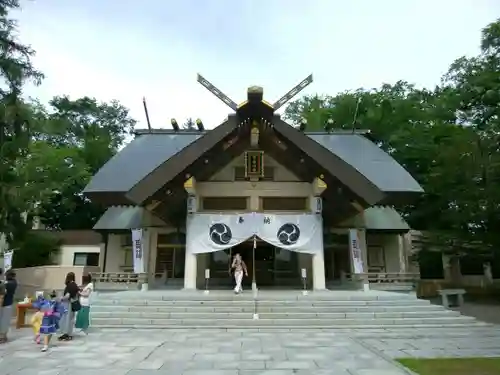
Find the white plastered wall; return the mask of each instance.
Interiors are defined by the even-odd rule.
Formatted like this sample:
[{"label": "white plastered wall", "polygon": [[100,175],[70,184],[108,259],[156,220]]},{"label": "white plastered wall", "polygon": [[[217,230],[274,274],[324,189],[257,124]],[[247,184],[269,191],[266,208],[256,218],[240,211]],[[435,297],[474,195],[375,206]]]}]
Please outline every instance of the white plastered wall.
[{"label": "white plastered wall", "polygon": [[73,266],[74,258],[75,253],[101,253],[101,245],[62,245],[58,254],[55,260],[56,264],[62,266]]}]

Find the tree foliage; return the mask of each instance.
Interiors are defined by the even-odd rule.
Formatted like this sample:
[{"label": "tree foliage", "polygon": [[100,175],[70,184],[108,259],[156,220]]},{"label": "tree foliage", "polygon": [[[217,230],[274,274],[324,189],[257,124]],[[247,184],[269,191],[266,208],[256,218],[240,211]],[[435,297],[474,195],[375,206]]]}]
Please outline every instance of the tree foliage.
[{"label": "tree foliage", "polygon": [[60,251],[61,241],[57,238],[51,236],[49,231],[45,233],[38,231],[28,231],[21,237],[15,236],[11,245],[15,252],[13,259],[13,268],[33,267],[51,264]]},{"label": "tree foliage", "polygon": [[[38,171],[32,185],[39,189],[45,186],[48,196],[36,195],[39,203],[38,213],[44,225],[53,229],[90,229],[103,213],[103,208],[97,206],[85,198],[81,192],[90,179],[120,148],[129,134],[133,131],[136,121],[130,117],[127,109],[117,102],[101,103],[95,99],[86,97],[71,101],[68,97],[56,97],[51,101],[49,110],[43,115],[38,134],[33,137],[37,139],[32,143],[31,154],[39,157],[39,161],[32,159],[26,159],[25,169]],[[47,166],[53,178],[48,185],[45,180],[41,166]],[[54,166],[60,167],[54,171]]]},{"label": "tree foliage", "polygon": [[[424,187],[425,193],[415,201],[399,207],[413,228],[438,233],[435,240],[453,249],[491,254],[492,250],[500,248],[500,164],[500,19],[484,28],[480,42],[481,53],[473,57],[462,57],[453,62],[439,85],[432,89],[421,89],[403,80],[374,89],[359,89],[331,95],[305,97],[290,104],[284,114],[295,124],[305,117],[310,131],[338,129],[370,129],[379,146],[401,163]],[[53,229],[90,229],[104,209],[85,199],[81,193],[91,176],[120,149],[135,125],[127,109],[117,102],[102,103],[91,97],[74,99],[64,96],[54,97],[47,106],[37,102],[26,102],[20,98],[26,82],[40,83],[44,75],[33,67],[31,61],[34,51],[17,40],[15,23],[9,16],[9,11],[19,8],[19,0],[0,0],[0,75],[3,80],[0,86],[0,233],[7,234],[10,245],[25,249],[37,247],[30,231],[30,217],[37,214],[46,226]],[[23,264],[38,264],[41,260],[35,254],[32,259],[24,258]],[[196,123],[188,118],[183,129],[194,130]],[[39,256],[46,259],[51,249]],[[50,249],[51,245],[44,244],[43,248]]]},{"label": "tree foliage", "polygon": [[54,97],[47,107],[37,102],[28,102],[21,99],[24,84],[28,82],[39,84],[44,76],[33,67],[31,60],[34,52],[30,47],[22,44],[17,40],[15,23],[9,16],[9,11],[19,8],[18,0],[0,0],[0,74],[3,81],[0,85],[0,234],[6,235],[8,247],[17,249],[16,261],[26,265],[40,265],[54,250],[54,242],[46,238],[39,238],[30,231],[34,214],[40,216],[43,223],[53,229],[90,229],[102,212],[102,208],[96,206],[84,198],[81,193],[91,176],[118,151],[134,127],[135,121],[129,115],[127,109],[117,102],[102,103],[93,98],[85,97],[73,100],[66,96]]},{"label": "tree foliage", "polygon": [[183,122],[182,129],[184,130],[191,131],[196,130],[196,125],[195,121],[191,118],[188,118],[184,124]]},{"label": "tree foliage", "polygon": [[338,129],[370,129],[381,147],[405,167],[423,186],[425,194],[416,201],[400,208],[413,228],[430,231],[436,234],[434,240],[453,251],[468,252],[472,251],[490,255],[492,250],[500,247],[500,188],[500,149],[500,19],[484,28],[482,35],[480,55],[470,58],[462,57],[453,62],[440,84],[432,90],[417,88],[403,80],[392,85],[386,84],[377,89],[348,91],[332,96],[309,96],[291,103],[285,112],[285,116],[297,125],[302,118],[307,119],[308,129],[312,131]]},{"label": "tree foliage", "polygon": [[30,112],[21,99],[23,85],[27,82],[39,83],[43,76],[33,66],[31,61],[34,51],[28,46],[22,44],[17,40],[16,27],[15,21],[9,17],[9,11],[19,8],[19,0],[0,0],[0,77],[1,81],[0,88],[0,233],[5,233],[8,241],[12,239],[12,234],[23,210],[23,202],[18,193],[18,180],[16,172],[16,165],[19,159],[26,156],[30,139],[29,132],[31,121]]}]

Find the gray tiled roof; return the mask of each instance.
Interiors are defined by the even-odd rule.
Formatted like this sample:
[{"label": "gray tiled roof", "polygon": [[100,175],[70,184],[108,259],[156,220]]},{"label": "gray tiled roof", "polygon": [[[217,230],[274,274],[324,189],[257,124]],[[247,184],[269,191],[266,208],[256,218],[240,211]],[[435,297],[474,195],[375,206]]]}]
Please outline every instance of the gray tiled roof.
[{"label": "gray tiled roof", "polygon": [[342,226],[357,228],[364,228],[370,230],[388,230],[406,232],[411,229],[403,218],[394,208],[386,206],[374,206],[368,208],[361,213],[346,222]]},{"label": "gray tiled roof", "polygon": [[164,162],[200,137],[203,134],[196,132],[183,132],[176,134],[146,134],[137,136],[101,168],[86,187],[83,192],[126,192]]},{"label": "gray tiled roof", "polygon": [[[174,155],[200,137],[204,133],[194,132],[180,132],[174,134],[170,132],[160,132],[151,134],[143,134],[138,136],[101,168],[84,190],[85,193],[108,192],[127,192],[153,170]],[[389,192],[420,193],[424,191],[410,174],[389,155],[372,142],[360,134],[348,134],[342,133],[312,133],[307,135],[314,140],[341,158],[368,178],[376,186],[382,191]]]},{"label": "gray tiled roof", "polygon": [[409,192],[422,193],[423,190],[416,180],[393,158],[375,144],[363,136],[354,134],[332,134],[325,133],[321,134],[308,134],[308,136],[341,158],[365,176],[380,190],[384,192]]},{"label": "gray tiled roof", "polygon": [[136,206],[113,206],[108,208],[105,212],[93,227],[94,230],[124,230],[148,227],[166,226],[165,222],[164,222],[142,207]]}]

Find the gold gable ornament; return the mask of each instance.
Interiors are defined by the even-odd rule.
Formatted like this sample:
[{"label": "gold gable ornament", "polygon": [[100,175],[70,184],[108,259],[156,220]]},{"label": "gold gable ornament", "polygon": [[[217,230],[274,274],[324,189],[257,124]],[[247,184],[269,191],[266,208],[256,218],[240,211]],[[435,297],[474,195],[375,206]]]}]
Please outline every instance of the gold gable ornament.
[{"label": "gold gable ornament", "polygon": [[250,144],[252,148],[256,148],[258,146],[259,140],[259,130],[257,126],[255,126],[251,129],[250,136]]},{"label": "gold gable ornament", "polygon": [[194,176],[189,177],[184,183],[184,188],[186,192],[190,195],[195,195],[196,189],[196,180]]},{"label": "gold gable ornament", "polygon": [[323,175],[319,175],[321,176],[315,178],[313,181],[312,185],[313,189],[313,192],[315,196],[319,196],[326,190],[328,186],[327,185],[324,181],[323,179],[324,177]]}]

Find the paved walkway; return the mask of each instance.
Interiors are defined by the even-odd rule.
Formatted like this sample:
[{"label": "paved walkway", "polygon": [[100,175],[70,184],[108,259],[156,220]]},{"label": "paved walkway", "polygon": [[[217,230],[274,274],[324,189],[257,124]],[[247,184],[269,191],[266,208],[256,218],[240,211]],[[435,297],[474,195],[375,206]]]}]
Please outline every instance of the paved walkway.
[{"label": "paved walkway", "polygon": [[412,330],[402,329],[362,331],[354,332],[350,335],[363,344],[375,349],[390,358],[403,358],[407,357],[424,358],[438,358],[443,357],[447,358],[468,357],[500,357],[500,326],[492,327],[464,327],[453,329],[416,329]]},{"label": "paved walkway", "polygon": [[0,374],[5,375],[126,375],[198,375],[299,375],[303,374],[330,375],[402,375],[407,373],[402,369],[345,334],[317,330],[294,332],[228,332],[198,329],[194,330],[103,331],[91,334],[87,337],[78,337],[71,343],[58,343],[48,353],[42,353],[25,333],[8,344],[0,346]]},{"label": "paved walkway", "polygon": [[335,331],[314,330],[287,332],[278,330],[261,332],[248,330],[228,332],[216,330],[104,330],[92,333],[87,337],[79,336],[71,343],[58,343],[47,353],[41,353],[38,346],[33,343],[29,330],[14,331],[11,343],[0,345],[0,374],[5,375],[140,375],[144,374],[159,375],[290,375],[294,374],[337,375],[403,375],[408,373],[392,362],[390,358],[415,357],[431,358],[440,357],[481,357],[500,356],[500,326],[490,327],[462,327],[454,329],[366,329]]}]

